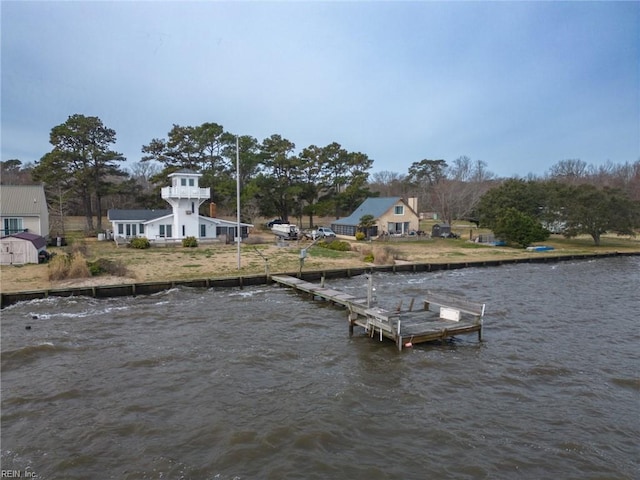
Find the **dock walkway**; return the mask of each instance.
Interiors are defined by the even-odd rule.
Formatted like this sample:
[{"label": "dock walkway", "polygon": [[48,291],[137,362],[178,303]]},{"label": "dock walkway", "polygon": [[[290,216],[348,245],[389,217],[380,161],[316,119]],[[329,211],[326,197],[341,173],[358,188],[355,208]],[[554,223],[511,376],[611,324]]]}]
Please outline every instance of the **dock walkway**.
[{"label": "dock walkway", "polygon": [[320,286],[295,277],[284,275],[275,275],[270,278],[277,283],[311,295],[315,299],[321,299],[348,308],[349,331],[352,335],[355,326],[362,327],[368,335],[381,341],[386,338],[395,342],[399,350],[420,343],[441,340],[458,335],[477,332],[479,341],[482,341],[482,328],[485,305],[469,302],[464,299],[427,292],[422,300],[422,308],[414,310],[414,300],[411,301],[407,310],[402,311],[400,306],[395,312],[371,306],[371,297],[363,299],[325,286],[323,281]]}]

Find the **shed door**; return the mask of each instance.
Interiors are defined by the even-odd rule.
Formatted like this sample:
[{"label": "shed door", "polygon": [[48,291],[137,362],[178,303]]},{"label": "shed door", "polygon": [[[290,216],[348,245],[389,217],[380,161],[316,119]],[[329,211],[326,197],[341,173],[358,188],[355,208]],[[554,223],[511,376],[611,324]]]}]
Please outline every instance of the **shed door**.
[{"label": "shed door", "polygon": [[0,256],[0,264],[4,265],[8,265],[12,263],[13,258],[13,254],[11,252],[11,248],[9,242],[3,242],[1,247]]},{"label": "shed door", "polygon": [[13,242],[13,264],[23,264],[27,263],[27,254],[28,242],[24,241],[18,242]]},{"label": "shed door", "polygon": [[1,263],[4,264],[19,264],[19,265],[27,263],[27,249],[30,243],[24,240],[12,239],[2,242]]}]

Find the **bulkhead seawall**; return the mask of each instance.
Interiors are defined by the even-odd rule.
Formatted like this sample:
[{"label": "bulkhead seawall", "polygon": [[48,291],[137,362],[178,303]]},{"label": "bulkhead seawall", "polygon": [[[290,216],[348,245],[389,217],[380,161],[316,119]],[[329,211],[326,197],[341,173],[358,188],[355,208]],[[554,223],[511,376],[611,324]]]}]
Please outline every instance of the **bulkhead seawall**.
[{"label": "bulkhead seawall", "polygon": [[[87,296],[97,298],[103,298],[124,296],[148,295],[178,287],[213,288],[242,288],[246,286],[262,285],[271,283],[270,275],[260,274],[242,276],[205,279],[150,282],[102,286],[82,287],[4,293],[0,293],[0,308],[24,301],[54,297]],[[556,262],[606,258],[622,256],[638,256],[640,252],[609,252],[601,254],[593,254],[533,257],[526,258],[461,262],[433,263],[414,263],[334,269],[297,272],[278,272],[271,275],[286,275],[298,277],[306,281],[316,281],[322,278],[344,278],[368,273],[381,272],[406,273],[428,272],[475,267],[493,267],[510,264],[527,263],[552,263]]]}]

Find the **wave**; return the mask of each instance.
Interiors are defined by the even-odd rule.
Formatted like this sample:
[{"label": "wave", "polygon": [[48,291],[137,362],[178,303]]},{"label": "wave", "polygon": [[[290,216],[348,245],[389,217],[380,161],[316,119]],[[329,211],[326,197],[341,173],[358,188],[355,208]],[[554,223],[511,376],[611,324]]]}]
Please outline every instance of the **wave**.
[{"label": "wave", "polygon": [[36,345],[28,345],[17,349],[5,351],[2,352],[2,358],[1,367],[2,371],[22,366],[34,362],[40,358],[71,350],[67,347],[56,345],[50,342],[43,342]]}]

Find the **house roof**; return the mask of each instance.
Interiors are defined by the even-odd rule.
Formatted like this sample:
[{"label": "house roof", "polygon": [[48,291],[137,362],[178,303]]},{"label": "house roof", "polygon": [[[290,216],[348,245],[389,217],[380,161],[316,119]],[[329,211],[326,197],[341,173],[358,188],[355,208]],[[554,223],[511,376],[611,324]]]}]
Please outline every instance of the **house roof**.
[{"label": "house roof", "polygon": [[16,238],[31,242],[38,250],[45,246],[46,246],[46,239],[42,236],[27,232],[18,233],[2,237],[3,239],[10,238]]},{"label": "house roof", "polygon": [[5,216],[21,215],[24,216],[45,214],[48,212],[43,185],[0,185],[0,215]]},{"label": "house roof", "polygon": [[168,175],[170,177],[177,175],[189,175],[202,176],[202,174],[192,170],[188,169],[181,169]]},{"label": "house roof", "polygon": [[380,217],[396,204],[403,199],[400,197],[375,197],[373,198],[367,198],[351,215],[332,222],[332,224],[343,225],[359,225],[362,217],[369,214],[373,216],[376,220]]},{"label": "house roof", "polygon": [[143,222],[173,214],[173,209],[158,209],[154,210],[138,209],[127,210],[121,209],[108,209],[107,216],[110,221],[134,221]]},{"label": "house roof", "polygon": [[[107,215],[109,221],[123,221],[138,222],[142,223],[157,220],[163,217],[172,217],[173,213],[173,209],[141,210],[129,210],[109,209]],[[199,216],[201,220],[218,224],[222,224],[228,226],[233,226],[237,224],[236,222],[209,217]],[[241,223],[241,226],[253,227],[253,224]]]}]

